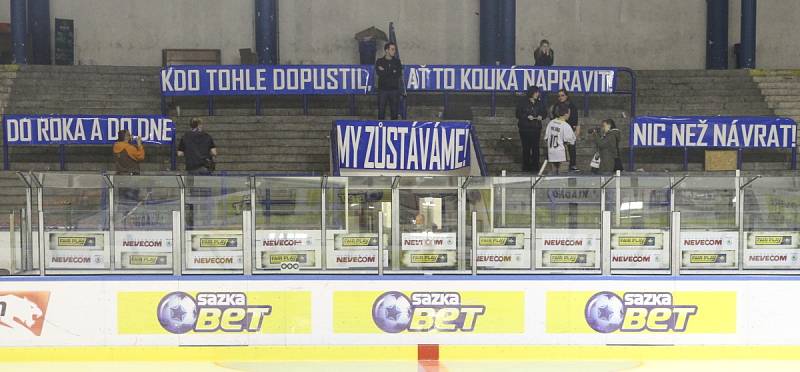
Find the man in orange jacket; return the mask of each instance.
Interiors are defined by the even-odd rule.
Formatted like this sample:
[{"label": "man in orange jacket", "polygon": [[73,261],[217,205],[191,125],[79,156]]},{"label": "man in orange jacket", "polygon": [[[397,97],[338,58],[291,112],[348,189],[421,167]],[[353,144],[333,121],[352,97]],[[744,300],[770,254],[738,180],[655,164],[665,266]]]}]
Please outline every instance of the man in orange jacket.
[{"label": "man in orange jacket", "polygon": [[118,140],[114,143],[113,150],[116,172],[123,175],[136,175],[140,173],[140,167],[139,163],[145,159],[145,151],[141,141],[141,137],[136,137],[136,146],[130,145],[131,135],[127,130],[120,130],[118,133]]}]

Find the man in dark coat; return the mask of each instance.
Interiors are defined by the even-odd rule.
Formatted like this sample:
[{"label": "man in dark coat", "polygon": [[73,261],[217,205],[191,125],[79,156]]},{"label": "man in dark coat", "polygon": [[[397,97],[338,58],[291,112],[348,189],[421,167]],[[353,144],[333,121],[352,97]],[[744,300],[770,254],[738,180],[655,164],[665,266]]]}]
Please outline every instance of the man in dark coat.
[{"label": "man in dark coat", "polygon": [[527,89],[526,96],[519,101],[516,110],[516,116],[518,120],[518,127],[521,141],[522,153],[522,171],[536,171],[539,169],[540,147],[540,142],[542,127],[542,121],[547,115],[547,111],[545,106],[541,99],[541,93],[539,87],[532,86]]}]

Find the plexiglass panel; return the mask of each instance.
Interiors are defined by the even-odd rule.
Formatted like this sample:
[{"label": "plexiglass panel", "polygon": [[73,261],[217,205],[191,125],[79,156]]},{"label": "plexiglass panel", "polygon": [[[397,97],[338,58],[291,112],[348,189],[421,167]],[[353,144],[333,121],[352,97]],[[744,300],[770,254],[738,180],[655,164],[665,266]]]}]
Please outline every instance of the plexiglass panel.
[{"label": "plexiglass panel", "polygon": [[610,257],[611,261],[610,266],[612,270],[668,270],[671,264],[670,245],[670,190],[673,180],[669,177],[655,177],[623,176],[616,178],[607,184],[605,191],[606,199],[606,210],[611,211]]},{"label": "plexiglass panel", "polygon": [[681,224],[678,250],[680,251],[680,264],[682,269],[698,270],[717,269],[729,270],[738,268],[739,241],[737,207],[737,197],[738,193],[735,177],[689,176],[674,189],[674,206],[676,211],[680,212]]},{"label": "plexiglass panel", "polygon": [[537,269],[557,271],[564,270],[591,270],[600,268],[600,255],[602,203],[602,177],[549,177],[540,179],[535,187],[536,212],[535,217],[535,260]]},{"label": "plexiglass panel", "polygon": [[179,213],[181,208],[180,190],[178,176],[133,176],[119,175],[112,177],[114,201],[114,270],[140,270],[172,272],[174,243],[173,234],[177,226],[173,226],[173,213]]},{"label": "plexiglass panel", "polygon": [[459,242],[459,179],[455,177],[401,177],[399,183],[399,242],[395,243],[392,257],[394,270],[455,270],[467,266],[463,242]]},{"label": "plexiglass panel", "polygon": [[45,246],[45,269],[52,271],[104,271],[111,269],[111,244],[109,230],[109,207],[110,183],[105,176],[94,174],[42,173],[35,175],[41,185],[42,200],[43,230]]},{"label": "plexiglass panel", "polygon": [[[483,177],[470,179],[466,191],[467,202],[466,207],[467,213],[466,224],[467,228],[466,245],[471,249],[476,249],[477,270],[529,270],[531,266],[531,205],[532,179],[523,177]],[[473,211],[476,219],[475,236],[473,236],[472,221]]]},{"label": "plexiglass panel", "polygon": [[234,272],[243,270],[245,239],[251,239],[244,236],[243,210],[250,210],[250,179],[245,177],[202,176],[184,176],[185,189],[185,269],[205,271],[209,270]]},{"label": "plexiglass panel", "polygon": [[256,221],[254,263],[254,270],[283,270],[322,269],[322,251],[323,247],[322,224],[322,179],[317,177],[278,177],[274,178],[256,178]]},{"label": "plexiglass panel", "polygon": [[800,177],[763,177],[742,179],[746,184],[742,191],[743,205],[743,266],[747,269],[770,270],[800,269]]}]

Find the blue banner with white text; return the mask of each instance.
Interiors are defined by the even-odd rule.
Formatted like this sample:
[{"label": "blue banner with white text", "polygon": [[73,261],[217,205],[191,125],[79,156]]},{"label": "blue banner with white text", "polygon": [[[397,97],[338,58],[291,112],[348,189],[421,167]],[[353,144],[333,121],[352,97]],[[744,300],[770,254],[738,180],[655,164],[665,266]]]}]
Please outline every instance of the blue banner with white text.
[{"label": "blue banner with white text", "polygon": [[544,67],[522,66],[487,66],[420,65],[407,67],[404,73],[407,91],[439,91],[462,92],[519,92],[524,91],[530,86],[537,86],[546,92],[554,92],[563,89],[573,93],[583,93],[606,94],[614,93],[615,87],[616,69],[604,67]]},{"label": "blue banner with white text", "polygon": [[[210,96],[312,94],[326,95],[347,94],[370,94],[374,89],[375,82],[374,65],[284,65],[280,66],[262,65],[255,66],[241,65],[201,66],[175,65],[161,70],[161,91],[164,96]],[[562,89],[575,93],[609,94],[614,93],[618,69],[605,67],[549,67],[515,66],[433,65],[405,65],[404,70],[404,79],[407,91],[468,92],[522,92],[533,84],[550,93]]]},{"label": "blue banner with white text", "polygon": [[177,65],[164,68],[161,72],[161,91],[164,96],[210,96],[306,94],[366,94],[372,91],[374,74],[372,65],[289,65],[285,66],[263,65],[254,66],[249,65],[198,66]]},{"label": "blue banner with white text", "polygon": [[119,116],[105,115],[99,116],[83,115],[4,115],[3,120],[5,141],[9,146],[22,145],[49,145],[54,144],[77,145],[89,145],[110,144],[117,140],[118,132],[123,129],[128,130],[133,137],[141,137],[143,143],[164,145],[173,144],[175,137],[175,124],[171,119],[158,115],[125,115]]},{"label": "blue banner with white text", "polygon": [[449,171],[469,167],[471,159],[470,153],[471,139],[470,133],[471,123],[459,121],[433,122],[401,121],[374,121],[338,120],[334,123],[339,169],[410,171]]},{"label": "blue banner with white text", "polygon": [[796,148],[797,126],[793,119],[782,117],[736,117],[714,116],[681,116],[663,117],[641,116],[635,118],[630,130],[630,146],[634,148],[678,147],[751,149],[756,148]]}]

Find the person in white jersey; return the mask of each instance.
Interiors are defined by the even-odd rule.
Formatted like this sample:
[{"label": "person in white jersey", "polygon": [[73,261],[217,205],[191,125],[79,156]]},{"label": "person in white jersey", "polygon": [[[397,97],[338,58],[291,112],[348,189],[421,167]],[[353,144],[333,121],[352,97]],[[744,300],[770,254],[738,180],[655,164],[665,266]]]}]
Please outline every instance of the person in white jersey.
[{"label": "person in white jersey", "polygon": [[548,161],[551,165],[554,174],[558,174],[560,163],[568,161],[568,153],[565,147],[565,143],[574,145],[576,141],[576,137],[571,127],[567,122],[570,116],[570,109],[567,103],[559,103],[556,107],[554,111],[557,117],[550,121],[546,127],[544,140],[548,150]]}]

